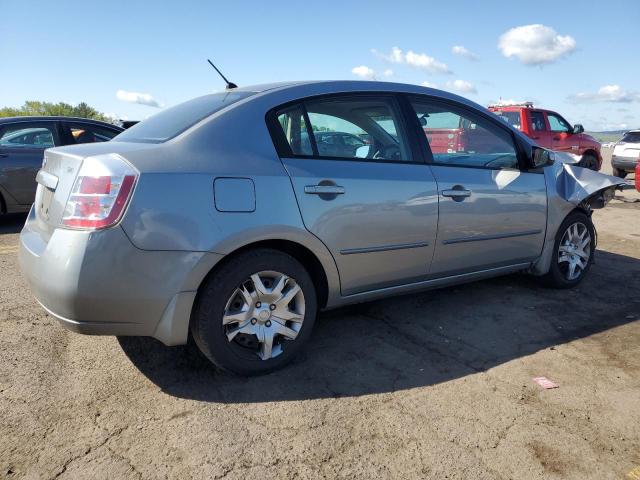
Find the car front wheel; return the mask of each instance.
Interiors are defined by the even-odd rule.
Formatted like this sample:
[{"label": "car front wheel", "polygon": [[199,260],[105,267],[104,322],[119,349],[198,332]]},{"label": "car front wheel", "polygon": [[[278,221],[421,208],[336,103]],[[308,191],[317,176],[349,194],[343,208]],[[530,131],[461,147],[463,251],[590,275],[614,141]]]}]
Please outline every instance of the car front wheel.
[{"label": "car front wheel", "polygon": [[584,213],[576,211],[567,216],[558,230],[554,246],[554,253],[549,271],[544,278],[548,285],[557,288],[572,288],[581,282],[589,270],[593,262],[596,234],[591,218]]},{"label": "car front wheel", "polygon": [[191,332],[198,347],[217,367],[242,375],[255,375],[269,372],[285,365],[302,349],[312,330],[317,312],[317,299],[314,284],[306,269],[294,258],[280,251],[269,249],[256,249],[241,254],[229,260],[209,278],[200,290],[191,321]]}]

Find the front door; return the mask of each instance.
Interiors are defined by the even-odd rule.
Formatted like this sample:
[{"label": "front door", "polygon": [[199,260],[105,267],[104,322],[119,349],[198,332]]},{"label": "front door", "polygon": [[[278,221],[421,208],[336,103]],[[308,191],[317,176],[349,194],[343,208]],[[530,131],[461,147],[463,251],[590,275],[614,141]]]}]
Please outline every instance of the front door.
[{"label": "front door", "polygon": [[556,151],[561,151],[570,153],[579,154],[580,147],[579,142],[579,136],[573,134],[573,129],[571,125],[558,114],[551,112],[547,112],[547,116],[550,129],[552,136],[552,149]]},{"label": "front door", "polygon": [[[280,156],[291,178],[305,226],[327,246],[336,261],[340,276],[342,294],[347,295],[374,289],[408,283],[426,278],[433,255],[436,234],[438,209],[436,184],[428,165],[419,161],[410,146],[396,99],[393,95],[367,96],[340,96],[306,101],[276,113],[277,124],[289,150]],[[338,153],[323,143],[332,141],[339,134],[350,134],[362,139],[361,145],[354,142],[352,150],[344,149]]]},{"label": "front door", "polygon": [[58,137],[55,122],[18,122],[14,124],[0,126],[0,184],[13,198],[18,205],[29,205],[33,202],[37,185],[35,179],[36,175],[42,164],[45,149],[57,145]]},{"label": "front door", "polygon": [[521,168],[518,151],[513,134],[499,122],[449,103],[422,97],[412,97],[411,103],[421,125],[460,121],[462,141],[455,150],[431,153],[429,146],[429,135],[425,136],[425,145],[432,157],[431,168],[438,185],[439,201],[438,235],[430,274],[435,277],[453,275],[529,262],[540,256],[545,236],[546,220],[546,188],[543,174],[529,172]]}]

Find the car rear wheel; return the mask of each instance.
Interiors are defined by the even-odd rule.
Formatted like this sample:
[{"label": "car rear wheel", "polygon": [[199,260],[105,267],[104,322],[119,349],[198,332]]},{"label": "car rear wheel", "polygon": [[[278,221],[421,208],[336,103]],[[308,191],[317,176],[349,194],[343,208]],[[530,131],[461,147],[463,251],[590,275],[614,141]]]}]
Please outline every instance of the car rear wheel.
[{"label": "car rear wheel", "polygon": [[554,253],[549,271],[544,278],[548,285],[557,288],[571,288],[580,283],[586,275],[592,265],[595,248],[595,229],[591,220],[587,215],[581,212],[572,212],[563,222],[557,232],[554,247]]},{"label": "car rear wheel", "polygon": [[618,169],[614,167],[612,167],[612,171],[614,176],[621,178],[625,178],[627,176],[627,172],[623,170]]},{"label": "car rear wheel", "polygon": [[280,251],[269,249],[257,249],[243,253],[227,262],[209,278],[200,290],[191,321],[191,332],[198,347],[217,367],[242,375],[254,375],[270,372],[287,364],[304,346],[310,335],[317,313],[317,298],[313,281],[304,267],[294,258]]},{"label": "car rear wheel", "polygon": [[597,169],[597,159],[594,155],[590,154],[587,154],[583,155],[579,163],[578,162],[578,166],[596,171]]}]

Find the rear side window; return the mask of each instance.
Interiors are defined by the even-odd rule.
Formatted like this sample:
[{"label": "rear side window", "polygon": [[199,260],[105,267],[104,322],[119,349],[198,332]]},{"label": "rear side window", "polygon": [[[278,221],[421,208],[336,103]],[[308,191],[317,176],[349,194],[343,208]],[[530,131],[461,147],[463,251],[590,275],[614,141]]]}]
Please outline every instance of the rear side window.
[{"label": "rear side window", "polygon": [[53,123],[37,123],[22,122],[12,125],[8,125],[0,128],[0,147],[21,148],[33,148],[44,149],[54,147],[56,143],[55,138],[56,138],[55,127]]},{"label": "rear side window", "polygon": [[546,131],[546,126],[543,112],[537,111],[529,111],[530,119],[530,125],[532,131]]},{"label": "rear side window", "polygon": [[401,116],[394,98],[385,96],[377,97],[361,96],[353,97],[339,96],[306,101],[293,107],[276,112],[278,123],[290,152],[279,150],[282,156],[290,154],[330,159],[384,161],[412,161],[411,152],[401,120]]},{"label": "rear side window", "polygon": [[137,124],[115,137],[114,141],[153,143],[162,143],[176,136],[210,115],[238,101],[253,95],[253,92],[225,92],[199,97],[166,109]]},{"label": "rear side window", "polygon": [[74,123],[68,124],[73,141],[77,144],[103,142],[110,140],[121,132],[90,124]]},{"label": "rear side window", "polygon": [[[434,163],[438,164],[497,169],[506,168],[518,168],[518,162],[517,151],[512,137],[509,132],[485,118],[467,110],[456,106],[427,99],[419,98],[411,101],[412,106],[424,133],[433,157]],[[450,124],[457,124],[456,128],[443,129],[440,120],[445,115],[456,119]],[[437,118],[436,122],[432,122],[432,118]]]},{"label": "rear side window", "polygon": [[515,128],[519,130],[522,130],[521,120],[521,116],[519,111],[496,111],[492,113],[494,113],[501,119]]}]

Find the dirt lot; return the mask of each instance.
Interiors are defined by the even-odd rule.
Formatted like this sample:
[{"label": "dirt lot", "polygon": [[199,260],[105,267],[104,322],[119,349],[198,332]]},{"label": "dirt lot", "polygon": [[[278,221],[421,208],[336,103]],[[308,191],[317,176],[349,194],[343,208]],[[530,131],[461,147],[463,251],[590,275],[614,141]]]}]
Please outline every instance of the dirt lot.
[{"label": "dirt lot", "polygon": [[[546,290],[529,277],[518,275],[323,313],[307,353],[288,369],[261,378],[244,379],[217,372],[189,347],[168,348],[150,339],[81,336],[67,332],[37,306],[18,271],[16,250],[22,217],[5,218],[0,225],[0,478],[112,479],[117,478],[291,478],[622,479],[640,465],[640,202],[640,195],[628,191],[594,216],[599,233],[599,250],[589,278],[575,291]],[[542,390],[531,379],[543,374],[561,385],[557,390]]]}]

